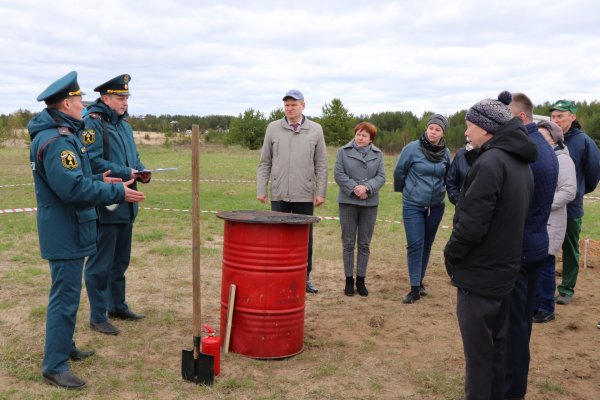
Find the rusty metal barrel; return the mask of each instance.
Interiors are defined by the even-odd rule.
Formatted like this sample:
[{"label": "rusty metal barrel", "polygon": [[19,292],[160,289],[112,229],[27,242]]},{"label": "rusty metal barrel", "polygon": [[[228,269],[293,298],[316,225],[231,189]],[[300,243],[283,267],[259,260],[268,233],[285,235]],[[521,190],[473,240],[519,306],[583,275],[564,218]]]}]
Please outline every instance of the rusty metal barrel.
[{"label": "rusty metal barrel", "polygon": [[309,230],[311,224],[318,222],[319,218],[313,216],[262,210],[263,211],[233,211],[219,212],[216,216],[224,220],[224,235],[221,296],[221,332],[225,332],[229,297],[229,288],[232,283],[237,286],[231,330],[229,351],[250,357],[263,359],[288,357],[298,354],[303,350],[304,334],[305,291]]}]

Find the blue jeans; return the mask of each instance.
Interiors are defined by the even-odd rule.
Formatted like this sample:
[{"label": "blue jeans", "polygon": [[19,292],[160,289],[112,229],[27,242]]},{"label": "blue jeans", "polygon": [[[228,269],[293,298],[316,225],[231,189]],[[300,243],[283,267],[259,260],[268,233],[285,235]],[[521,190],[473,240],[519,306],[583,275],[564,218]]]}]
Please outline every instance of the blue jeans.
[{"label": "blue jeans", "polygon": [[407,253],[409,276],[411,286],[419,286],[424,278],[432,246],[440,223],[444,213],[445,203],[430,207],[423,207],[403,201],[403,221],[405,229],[407,244]]},{"label": "blue jeans", "polygon": [[542,311],[548,313],[554,313],[555,309],[555,299],[554,297],[556,289],[556,282],[555,259],[555,255],[548,255],[540,269],[539,273],[536,296],[536,302],[535,311]]}]

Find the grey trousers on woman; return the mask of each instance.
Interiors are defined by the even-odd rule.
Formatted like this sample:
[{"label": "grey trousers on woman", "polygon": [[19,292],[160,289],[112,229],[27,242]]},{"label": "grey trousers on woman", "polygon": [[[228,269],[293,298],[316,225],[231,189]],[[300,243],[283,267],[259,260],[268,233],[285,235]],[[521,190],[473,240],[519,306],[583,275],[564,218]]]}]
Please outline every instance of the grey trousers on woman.
[{"label": "grey trousers on woman", "polygon": [[341,228],[341,232],[343,251],[344,272],[346,277],[353,277],[354,269],[354,254],[355,244],[358,243],[357,269],[357,276],[365,277],[370,253],[370,244],[374,229],[377,213],[378,206],[366,207],[349,204],[339,203],[339,213]]}]

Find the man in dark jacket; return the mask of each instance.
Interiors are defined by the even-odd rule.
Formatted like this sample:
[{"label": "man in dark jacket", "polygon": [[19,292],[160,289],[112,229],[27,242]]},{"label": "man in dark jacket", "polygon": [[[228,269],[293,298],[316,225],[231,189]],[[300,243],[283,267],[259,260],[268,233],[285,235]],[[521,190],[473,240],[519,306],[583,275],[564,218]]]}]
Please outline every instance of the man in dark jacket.
[{"label": "man in dark jacket", "polygon": [[529,138],[536,144],[538,152],[538,159],[530,165],[534,180],[534,189],[533,198],[527,216],[523,238],[522,259],[521,266],[515,286],[511,293],[505,379],[505,399],[519,399],[524,397],[526,393],[530,358],[530,352],[529,348],[535,304],[537,282],[540,269],[543,265],[548,253],[549,240],[547,226],[558,178],[558,161],[554,151],[538,130],[537,125],[533,120],[533,103],[524,93],[515,93],[509,106],[514,117],[518,117],[525,125]]},{"label": "man in dark jacket", "polygon": [[457,151],[451,163],[446,176],[446,188],[449,200],[456,206],[464,180],[469,170],[469,166],[466,160],[466,155],[468,151],[472,150],[472,145],[466,140],[465,146]]},{"label": "man in dark jacket", "polygon": [[[99,207],[98,252],[88,258],[85,268],[85,280],[90,306],[90,324],[93,329],[105,334],[116,335],[121,331],[106,318],[108,310],[108,317],[129,320],[142,319],[144,315],[133,312],[129,307],[125,299],[126,285],[125,273],[129,265],[131,250],[133,224],[137,214],[138,208],[136,204],[117,204],[106,207]],[[93,90],[100,93],[100,98],[88,107],[84,120],[86,129],[81,135],[81,139],[87,146],[93,173],[111,169],[111,176],[127,180],[132,179],[145,183],[150,182],[150,172],[144,173],[144,166],[140,159],[133,137],[133,130],[127,119],[130,75],[124,73],[98,86]]]},{"label": "man in dark jacket", "polygon": [[508,105],[512,98],[509,92],[502,92],[496,100],[487,99],[479,102],[469,109],[466,115],[467,128],[465,135],[474,147],[467,157],[470,167],[456,207],[453,223],[454,229],[444,251],[446,268],[453,285],[457,287],[457,316],[463,342],[466,365],[465,391],[467,400],[480,399],[503,399],[506,344],[510,293],[514,286],[521,262],[522,239],[527,212],[533,196],[533,177],[528,165],[537,159],[537,147],[527,136],[527,132],[520,119],[513,118]]},{"label": "man in dark jacket", "polygon": [[30,160],[35,186],[39,243],[42,257],[49,261],[52,282],[47,310],[44,356],[42,367],[43,378],[50,384],[67,389],[82,389],[87,383],[70,371],[68,360],[81,360],[93,355],[95,351],[83,351],[74,346],[73,336],[80,299],[82,275],[84,259],[97,251],[97,215],[94,206],[125,202],[144,201],[144,194],[127,188],[134,180],[116,184],[108,183],[119,181],[104,176],[105,183],[93,179],[90,164],[86,150],[76,135],[82,128],[82,93],[77,82],[77,73],[73,71],[50,85],[36,100],[46,102],[47,107],[29,122],[28,128],[31,139]]},{"label": "man in dark jacket", "polygon": [[572,300],[579,270],[579,237],[584,213],[583,206],[583,200],[584,194],[594,191],[600,179],[600,153],[596,144],[586,133],[581,130],[581,126],[576,119],[577,108],[573,102],[566,100],[559,100],[550,108],[552,121],[561,127],[564,133],[564,142],[575,165],[577,181],[577,191],[575,199],[567,205],[567,229],[563,246],[563,259],[562,282],[558,287],[559,295],[556,302],[563,305],[569,304]]}]

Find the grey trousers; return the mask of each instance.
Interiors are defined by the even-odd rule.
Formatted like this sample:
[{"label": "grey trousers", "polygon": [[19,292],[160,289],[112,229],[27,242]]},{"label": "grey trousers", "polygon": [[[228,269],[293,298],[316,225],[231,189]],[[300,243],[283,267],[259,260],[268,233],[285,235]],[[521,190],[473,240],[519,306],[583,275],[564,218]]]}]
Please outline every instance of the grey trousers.
[{"label": "grey trousers", "polygon": [[341,228],[341,234],[343,250],[343,258],[345,277],[353,277],[354,269],[354,254],[355,244],[358,243],[357,267],[357,276],[362,277],[366,277],[367,266],[370,253],[370,244],[374,229],[377,213],[377,206],[365,207],[356,205],[339,203],[339,213]]}]

